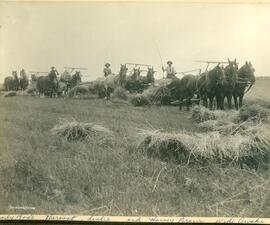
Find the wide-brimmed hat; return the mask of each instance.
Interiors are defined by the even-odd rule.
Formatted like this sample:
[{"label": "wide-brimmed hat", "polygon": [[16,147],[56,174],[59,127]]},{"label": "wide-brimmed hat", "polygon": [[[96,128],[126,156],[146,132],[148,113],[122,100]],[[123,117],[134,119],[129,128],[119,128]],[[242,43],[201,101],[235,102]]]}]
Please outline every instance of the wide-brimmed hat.
[{"label": "wide-brimmed hat", "polygon": [[173,64],[173,62],[169,60],[168,62],[167,60],[167,64]]},{"label": "wide-brimmed hat", "polygon": [[110,66],[110,63],[106,63],[105,66]]}]

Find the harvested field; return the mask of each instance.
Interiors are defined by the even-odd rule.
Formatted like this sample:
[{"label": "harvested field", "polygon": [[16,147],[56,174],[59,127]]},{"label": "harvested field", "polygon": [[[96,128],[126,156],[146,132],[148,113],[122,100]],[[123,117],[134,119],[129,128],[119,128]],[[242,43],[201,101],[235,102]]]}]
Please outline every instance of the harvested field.
[{"label": "harvested field", "polygon": [[[269,157],[269,120],[239,120],[240,113],[233,111],[215,112],[215,116],[202,122],[192,119],[192,112],[179,112],[178,107],[150,105],[146,107],[137,107],[127,104],[125,100],[107,101],[100,99],[45,98],[27,96],[15,96],[11,98],[0,97],[0,150],[0,213],[22,213],[19,209],[10,210],[8,205],[17,206],[25,205],[35,207],[35,211],[27,210],[23,213],[38,214],[54,213],[61,214],[127,215],[192,216],[221,216],[266,217],[270,214],[269,202],[270,198],[269,186],[270,182]],[[107,136],[97,132],[94,139],[91,132],[89,139],[69,141],[67,129],[72,134],[75,126],[75,138],[81,128],[92,127],[98,125],[108,129],[113,135]],[[265,95],[263,109],[269,100]],[[244,102],[250,104],[254,102],[248,98]],[[65,121],[58,120],[65,117]],[[176,145],[178,150],[174,151]]]}]

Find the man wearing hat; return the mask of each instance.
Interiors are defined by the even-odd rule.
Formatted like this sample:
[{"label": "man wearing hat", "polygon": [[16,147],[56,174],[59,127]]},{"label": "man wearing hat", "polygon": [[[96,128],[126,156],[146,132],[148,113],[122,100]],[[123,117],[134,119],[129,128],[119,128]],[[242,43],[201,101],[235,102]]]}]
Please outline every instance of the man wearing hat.
[{"label": "man wearing hat", "polygon": [[110,63],[106,63],[103,71],[104,72],[104,76],[107,77],[107,76],[112,74],[111,68],[110,67]]},{"label": "man wearing hat", "polygon": [[57,75],[59,75],[59,74],[55,67],[53,66],[52,65],[51,70],[49,73],[49,76],[51,80],[57,80]]},{"label": "man wearing hat", "polygon": [[175,77],[176,73],[174,67],[171,65],[173,64],[172,61],[169,60],[167,63],[168,66],[166,68],[162,67],[163,72],[166,72],[167,76],[167,78],[168,78],[172,79],[176,77],[176,75]]}]

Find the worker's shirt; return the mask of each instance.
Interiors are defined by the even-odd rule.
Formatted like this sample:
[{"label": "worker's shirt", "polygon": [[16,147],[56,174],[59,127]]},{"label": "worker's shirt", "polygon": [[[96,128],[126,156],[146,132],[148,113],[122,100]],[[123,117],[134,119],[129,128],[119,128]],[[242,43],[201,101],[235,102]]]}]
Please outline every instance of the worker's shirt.
[{"label": "worker's shirt", "polygon": [[110,68],[105,67],[104,70],[104,75],[105,77],[111,74],[112,74],[112,72]]},{"label": "worker's shirt", "polygon": [[174,67],[170,66],[168,66],[165,68],[165,72],[168,74],[166,75],[175,75],[176,73]]}]

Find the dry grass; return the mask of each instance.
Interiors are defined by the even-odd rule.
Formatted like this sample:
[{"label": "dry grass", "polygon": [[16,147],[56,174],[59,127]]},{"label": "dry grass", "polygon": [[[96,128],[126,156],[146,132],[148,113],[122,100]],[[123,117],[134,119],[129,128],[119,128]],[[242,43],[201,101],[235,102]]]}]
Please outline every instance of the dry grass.
[{"label": "dry grass", "polygon": [[17,91],[11,91],[7,92],[2,96],[7,97],[12,97],[17,95],[16,92]]},{"label": "dry grass", "polygon": [[101,140],[105,140],[112,137],[113,133],[107,128],[103,127],[103,126],[92,123],[87,123],[77,122],[74,118],[72,122],[63,119],[59,121],[59,124],[54,126],[51,130],[52,134],[60,137],[63,138],[68,141],[81,141],[95,139]]},{"label": "dry grass", "polygon": [[193,107],[191,113],[191,119],[195,122],[199,123],[204,122],[210,120],[224,120],[234,122],[236,119],[237,121],[238,115],[239,113],[236,111],[225,111],[217,110],[213,111],[200,105],[197,105]]},{"label": "dry grass", "polygon": [[128,100],[130,96],[129,92],[125,89],[121,87],[117,87],[113,92],[111,96],[113,98],[114,98],[127,101]]},{"label": "dry grass", "polygon": [[145,95],[141,94],[135,94],[137,95],[133,95],[131,98],[131,104],[135,106],[143,106],[150,105],[151,103],[149,99]]},{"label": "dry grass", "polygon": [[239,118],[241,121],[245,121],[250,119],[258,121],[264,121],[264,122],[268,120],[269,116],[269,109],[267,109],[257,104],[253,104],[249,105],[244,105],[240,110],[239,114]]},{"label": "dry grass", "polygon": [[270,158],[270,127],[267,125],[258,125],[241,132],[239,132],[233,135],[223,135],[219,132],[193,133],[182,131],[175,133],[162,132],[158,130],[141,130],[138,132],[139,142],[139,146],[146,150],[147,154],[153,156],[160,158],[163,160],[175,160],[178,162],[189,164],[191,162],[196,163],[204,163],[207,161],[222,162],[226,161],[228,162],[247,163],[246,160],[256,163],[261,162],[266,160],[268,162]]}]

